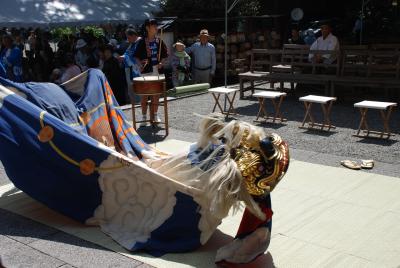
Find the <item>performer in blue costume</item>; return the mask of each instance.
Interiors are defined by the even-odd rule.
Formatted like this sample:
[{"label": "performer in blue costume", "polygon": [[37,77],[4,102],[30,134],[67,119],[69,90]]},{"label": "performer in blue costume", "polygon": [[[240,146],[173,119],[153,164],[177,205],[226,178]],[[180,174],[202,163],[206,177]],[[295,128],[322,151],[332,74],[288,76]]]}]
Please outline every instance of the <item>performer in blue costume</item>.
[{"label": "performer in blue costume", "polygon": [[289,159],[287,144],[277,135],[267,133],[262,129],[247,123],[233,121],[227,124],[217,118],[205,117],[200,126],[200,139],[182,154],[172,155],[156,150],[144,142],[128,122],[121,110],[103,73],[94,68],[63,84],[63,88],[51,83],[16,83],[0,77],[0,159],[8,176],[15,186],[37,200],[58,212],[84,223],[97,226],[128,250],[136,251],[143,250],[157,257],[166,253],[191,251],[206,243],[232,207],[238,207],[241,200],[247,206],[236,237],[216,253],[216,262],[225,265],[229,263],[247,263],[266,251],[269,245],[272,220],[270,193],[288,169]]}]

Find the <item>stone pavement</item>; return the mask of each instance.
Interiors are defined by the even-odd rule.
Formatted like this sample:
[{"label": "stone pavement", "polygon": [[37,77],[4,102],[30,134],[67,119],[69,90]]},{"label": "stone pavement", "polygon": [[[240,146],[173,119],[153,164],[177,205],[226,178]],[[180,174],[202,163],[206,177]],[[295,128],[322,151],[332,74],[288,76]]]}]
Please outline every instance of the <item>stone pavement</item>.
[{"label": "stone pavement", "polygon": [[[399,112],[396,111],[392,119],[393,129],[397,134],[391,141],[368,140],[359,139],[351,136],[357,125],[359,116],[349,103],[340,103],[333,108],[333,119],[339,127],[331,134],[326,134],[315,132],[308,132],[297,128],[304,112],[302,107],[294,97],[285,101],[282,110],[289,121],[283,125],[262,125],[269,130],[277,132],[287,140],[291,147],[291,155],[294,159],[314,163],[338,167],[341,159],[377,159],[376,168],[368,172],[400,177],[399,118]],[[7,267],[151,267],[146,264],[133,260],[96,245],[6,211],[0,209],[0,256]],[[213,103],[210,95],[205,94],[200,96],[182,99],[170,103],[170,115],[171,129],[169,139],[176,139],[193,142],[197,139],[197,124],[200,119],[191,115],[195,113],[204,114],[210,113]],[[234,102],[240,114],[239,119],[251,122],[255,117],[258,108],[255,100],[248,99]],[[162,131],[156,132],[149,126],[138,131],[147,143],[156,143],[163,140]],[[0,165],[0,186],[9,183],[4,171]],[[379,126],[379,122],[376,117],[372,117],[372,126]],[[127,115],[130,116],[130,110],[126,110]]]}]

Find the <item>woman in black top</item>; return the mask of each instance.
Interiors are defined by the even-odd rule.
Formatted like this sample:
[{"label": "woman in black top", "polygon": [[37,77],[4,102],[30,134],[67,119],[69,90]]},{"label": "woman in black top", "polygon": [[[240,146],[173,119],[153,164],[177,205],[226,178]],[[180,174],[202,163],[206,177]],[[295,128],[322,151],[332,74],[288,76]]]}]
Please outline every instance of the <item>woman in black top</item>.
[{"label": "woman in black top", "polygon": [[[138,41],[137,48],[135,52],[135,57],[139,59],[142,65],[141,69],[141,73],[144,74],[153,73],[155,69],[159,73],[163,73],[163,62],[168,56],[167,48],[164,42],[158,38],[156,36],[158,30],[157,27],[157,21],[153,19],[147,19],[144,24],[144,35],[142,39]],[[155,122],[162,122],[157,114],[159,101],[159,96],[157,95],[155,96],[151,96],[150,118],[154,117],[153,118]],[[148,98],[144,97],[141,99],[141,103],[143,119],[142,121],[147,120],[146,114],[147,114],[147,99]]]}]

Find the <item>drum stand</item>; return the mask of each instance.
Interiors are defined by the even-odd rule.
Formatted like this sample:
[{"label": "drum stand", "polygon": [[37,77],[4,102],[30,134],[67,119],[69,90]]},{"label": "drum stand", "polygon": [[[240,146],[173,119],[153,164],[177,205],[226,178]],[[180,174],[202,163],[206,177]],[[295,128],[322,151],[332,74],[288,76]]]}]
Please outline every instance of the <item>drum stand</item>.
[{"label": "drum stand", "polygon": [[151,119],[147,120],[136,121],[136,116],[134,99],[132,102],[132,120],[134,129],[136,130],[136,123],[149,122],[151,125],[153,129],[154,129],[156,125],[161,124],[165,125],[165,129],[166,135],[164,136],[169,136],[168,112],[168,104],[167,97],[166,82],[163,82],[163,92],[161,95],[158,93],[136,93],[134,87],[133,88],[135,94],[141,97],[147,98],[149,97],[158,96],[162,96],[163,102],[159,102],[158,106],[163,106],[164,108],[164,121],[160,122],[155,122],[154,114],[154,110],[155,108],[153,102],[151,97],[150,99],[150,118]]}]

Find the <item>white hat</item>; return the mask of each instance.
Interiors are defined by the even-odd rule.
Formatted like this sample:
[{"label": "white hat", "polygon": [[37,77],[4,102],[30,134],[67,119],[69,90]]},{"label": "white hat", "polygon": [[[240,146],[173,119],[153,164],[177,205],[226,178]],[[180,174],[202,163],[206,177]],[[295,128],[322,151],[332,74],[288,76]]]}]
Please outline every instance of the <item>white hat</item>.
[{"label": "white hat", "polygon": [[82,39],[78,39],[75,47],[77,48],[75,49],[79,49],[87,45],[86,41]]},{"label": "white hat", "polygon": [[209,36],[209,33],[207,29],[202,29],[200,32],[199,36]]},{"label": "white hat", "polygon": [[115,39],[110,39],[109,41],[109,45],[113,45],[111,46],[116,47],[118,46],[118,41]]},{"label": "white hat", "polygon": [[180,45],[184,47],[185,48],[186,47],[184,43],[182,41],[178,41],[174,44],[173,45],[174,49],[177,45]]}]

